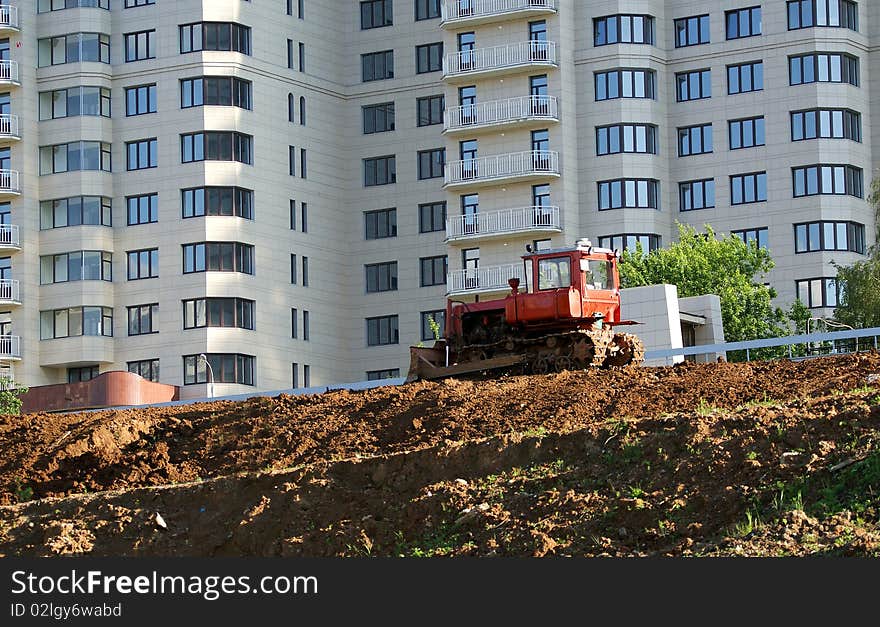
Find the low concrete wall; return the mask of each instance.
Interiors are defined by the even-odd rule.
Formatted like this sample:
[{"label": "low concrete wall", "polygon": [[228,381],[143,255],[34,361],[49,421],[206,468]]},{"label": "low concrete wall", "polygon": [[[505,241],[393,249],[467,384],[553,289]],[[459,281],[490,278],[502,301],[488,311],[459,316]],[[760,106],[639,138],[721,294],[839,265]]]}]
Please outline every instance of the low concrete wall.
[{"label": "low concrete wall", "polygon": [[22,413],[47,412],[149,404],[178,400],[179,392],[176,386],[149,381],[136,374],[123,371],[109,371],[101,374],[90,381],[70,384],[58,384],[32,387],[22,398]]},{"label": "low concrete wall", "polygon": [[[624,329],[637,335],[645,345],[646,350],[662,348],[681,348],[683,345],[680,322],[680,313],[677,286],[664,284],[630,288],[621,290],[621,318],[642,323]],[[645,365],[665,365],[665,360],[644,361]],[[683,361],[683,357],[676,357],[675,362]]]}]

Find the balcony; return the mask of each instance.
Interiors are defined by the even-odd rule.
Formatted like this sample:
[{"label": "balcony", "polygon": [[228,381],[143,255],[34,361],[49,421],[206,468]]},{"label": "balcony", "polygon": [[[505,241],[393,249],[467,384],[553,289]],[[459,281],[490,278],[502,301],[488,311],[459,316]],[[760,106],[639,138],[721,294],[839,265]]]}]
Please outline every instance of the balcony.
[{"label": "balcony", "polygon": [[558,106],[556,96],[531,95],[447,108],[445,113],[444,124],[444,133],[450,134],[463,131],[473,133],[483,129],[491,130],[501,127],[526,127],[536,124],[541,127],[549,122],[558,122]]},{"label": "balcony", "polygon": [[19,76],[19,69],[17,61],[5,60],[0,60],[0,85],[13,85],[18,86],[20,85]]},{"label": "balcony", "polygon": [[558,206],[529,206],[475,214],[455,216],[447,219],[446,232],[446,242],[483,240],[523,233],[554,233],[561,232],[560,212]]},{"label": "balcony", "polygon": [[0,253],[15,252],[21,250],[19,227],[18,225],[4,224],[0,224]]},{"label": "balcony", "polygon": [[6,361],[17,360],[21,360],[21,340],[20,336],[10,335],[0,335],[0,360]]},{"label": "balcony", "polygon": [[19,125],[19,119],[17,115],[7,114],[0,114],[0,141],[16,141],[20,140]]},{"label": "balcony", "polygon": [[17,6],[4,4],[0,4],[0,32],[15,32],[19,31],[19,14]]},{"label": "balcony", "polygon": [[441,27],[455,28],[546,14],[556,12],[556,0],[446,0],[441,7]]},{"label": "balcony", "polygon": [[21,304],[20,297],[20,284],[18,280],[8,279],[0,279],[0,306],[17,306]]},{"label": "balcony", "polygon": [[508,280],[515,277],[523,281],[523,265],[520,263],[459,270],[451,272],[447,278],[447,295],[457,295],[474,294],[488,292],[506,291],[510,290]]},{"label": "balcony", "polygon": [[16,196],[20,195],[19,172],[16,170],[0,169],[0,196],[12,195]]},{"label": "balcony", "polygon": [[468,81],[477,76],[495,76],[539,68],[557,67],[556,43],[545,41],[526,41],[506,45],[462,51],[448,54],[444,60],[443,79],[455,81]]},{"label": "balcony", "polygon": [[446,163],[444,175],[444,188],[475,187],[492,185],[498,182],[516,182],[559,178],[559,159],[557,151],[525,151],[523,152],[511,153],[450,162]]}]

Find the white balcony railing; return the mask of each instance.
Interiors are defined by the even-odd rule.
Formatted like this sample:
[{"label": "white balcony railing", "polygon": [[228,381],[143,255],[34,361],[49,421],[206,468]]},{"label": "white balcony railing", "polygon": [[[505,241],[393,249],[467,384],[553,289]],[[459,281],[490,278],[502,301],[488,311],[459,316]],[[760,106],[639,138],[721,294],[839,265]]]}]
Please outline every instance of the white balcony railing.
[{"label": "white balcony railing", "polygon": [[18,170],[0,169],[0,193],[14,193],[16,194],[20,193],[19,176]]},{"label": "white balcony railing", "polygon": [[18,7],[14,5],[0,4],[0,29],[13,29],[17,30],[19,27],[19,16]]},{"label": "white balcony railing", "polygon": [[19,119],[17,115],[11,114],[0,114],[0,137],[10,137],[19,138]]},{"label": "white balcony railing", "polygon": [[464,269],[451,272],[447,278],[447,290],[449,294],[509,289],[508,280],[515,277],[523,281],[523,264],[507,264],[506,265],[483,267],[472,269]]},{"label": "white balcony railing", "polygon": [[461,51],[446,55],[444,62],[444,76],[450,76],[508,68],[532,64],[553,65],[557,64],[556,43],[547,41],[526,41],[511,44],[492,47]]},{"label": "white balcony railing", "polygon": [[448,185],[495,180],[497,179],[523,177],[535,174],[544,174],[559,175],[559,161],[558,152],[541,150],[512,153],[447,162],[445,167],[444,178],[444,184]]},{"label": "white balcony railing", "polygon": [[19,69],[17,61],[7,60],[0,60],[0,83],[19,83]]},{"label": "white balcony railing", "polygon": [[541,120],[558,120],[558,108],[556,96],[532,95],[452,107],[447,109],[445,115],[445,130],[469,129],[473,127],[497,125],[532,119]]},{"label": "white balcony railing", "polygon": [[21,359],[21,340],[20,336],[10,335],[0,335],[0,360],[5,359]]},{"label": "white balcony railing", "polygon": [[0,303],[16,303],[20,302],[20,284],[18,280],[10,279],[0,279]]},{"label": "white balcony railing", "polygon": [[20,248],[20,233],[18,225],[8,224],[0,224],[0,248]]},{"label": "white balcony railing", "polygon": [[538,230],[561,230],[559,206],[529,206],[475,214],[454,216],[448,219],[446,229],[448,240],[474,238],[533,231]]},{"label": "white balcony railing", "polygon": [[515,12],[539,9],[550,10],[555,10],[556,0],[446,0],[441,9],[441,23],[494,16]]}]

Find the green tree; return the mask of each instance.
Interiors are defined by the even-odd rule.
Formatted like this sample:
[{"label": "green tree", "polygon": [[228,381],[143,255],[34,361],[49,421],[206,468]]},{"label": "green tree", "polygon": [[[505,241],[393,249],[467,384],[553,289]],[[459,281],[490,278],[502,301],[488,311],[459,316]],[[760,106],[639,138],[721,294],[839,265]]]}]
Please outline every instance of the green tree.
[{"label": "green tree", "polygon": [[3,376],[0,380],[0,415],[20,415],[22,404],[21,396],[27,392],[29,388],[23,387],[19,387],[10,379]]},{"label": "green tree", "polygon": [[690,226],[679,224],[679,241],[668,247],[644,254],[640,246],[634,251],[624,251],[621,258],[620,271],[622,287],[632,287],[665,283],[677,285],[680,298],[708,294],[717,294],[720,298],[725,337],[729,342],[780,336],[790,333],[786,313],[770,304],[776,294],[775,290],[763,284],[761,279],[774,265],[768,251],[753,242],[748,245],[734,235],[719,239],[707,224],[705,233],[699,233]]}]

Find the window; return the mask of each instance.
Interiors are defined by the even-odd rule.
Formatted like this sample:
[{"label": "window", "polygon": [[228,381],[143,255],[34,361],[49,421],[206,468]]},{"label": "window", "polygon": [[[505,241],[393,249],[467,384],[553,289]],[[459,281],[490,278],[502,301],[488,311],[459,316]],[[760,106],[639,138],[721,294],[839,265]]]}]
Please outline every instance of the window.
[{"label": "window", "polygon": [[842,221],[819,221],[807,223],[794,224],[795,240],[795,253],[801,253],[819,251],[848,251],[862,254],[866,253],[865,236],[865,225],[856,222]]},{"label": "window", "polygon": [[156,58],[154,41],[155,37],[155,30],[144,31],[124,34],[124,58],[125,62],[130,62],[147,59]]},{"label": "window", "polygon": [[181,135],[181,159],[183,163],[207,160],[226,161],[236,161],[247,164],[252,165],[253,145],[253,137],[242,133],[227,131],[205,131]]},{"label": "window", "polygon": [[420,287],[424,287],[440,285],[446,285],[447,265],[447,255],[439,256],[420,258]]},{"label": "window", "polygon": [[298,70],[301,72],[305,72],[305,44],[302,42],[298,42]]},{"label": "window", "polygon": [[811,53],[803,55],[789,56],[790,85],[794,85],[818,82],[843,82],[859,86],[859,58],[850,55],[839,53]]},{"label": "window", "polygon": [[153,193],[143,195],[126,197],[127,215],[127,223],[129,226],[141,224],[153,223],[158,222],[158,194]]},{"label": "window", "polygon": [[189,218],[205,216],[233,216],[248,219],[253,219],[253,190],[237,187],[207,186],[181,190],[181,196],[182,218]]},{"label": "window", "polygon": [[642,153],[657,154],[657,127],[649,124],[618,124],[616,125],[596,127],[597,155],[603,155],[621,153]]},{"label": "window", "polygon": [[387,156],[368,158],[363,160],[364,170],[364,186],[374,186],[396,183],[396,159],[394,155]]},{"label": "window", "polygon": [[136,374],[147,380],[155,382],[159,382],[159,358],[154,359],[140,360],[127,362],[127,366],[128,372]]},{"label": "window", "polygon": [[679,205],[680,211],[687,211],[715,207],[715,184],[714,179],[704,179],[679,183]]},{"label": "window", "polygon": [[[125,0],[124,8],[131,8],[135,7],[155,4],[155,0]],[[109,2],[109,0],[102,0],[105,2]]]},{"label": "window", "polygon": [[303,234],[308,232],[308,204],[304,202],[301,205],[301,222],[302,230]]},{"label": "window", "polygon": [[44,230],[69,226],[92,225],[112,226],[111,198],[107,197],[91,196],[77,196],[40,202],[40,228]]},{"label": "window", "polygon": [[309,261],[307,256],[302,256],[302,283],[303,287],[308,287],[309,283],[308,265]]},{"label": "window", "polygon": [[446,227],[446,201],[440,202],[419,204],[419,233],[425,233],[441,231],[445,231]]},{"label": "window", "polygon": [[713,152],[713,142],[712,123],[678,128],[678,156],[681,157],[693,155],[709,153]]},{"label": "window", "polygon": [[374,380],[380,380],[398,378],[400,375],[400,369],[392,369],[376,370],[366,371],[367,380],[371,381]]},{"label": "window", "polygon": [[624,234],[601,236],[599,239],[599,246],[601,247],[619,251],[628,250],[635,252],[640,244],[643,252],[647,253],[661,248],[661,236],[656,234]]},{"label": "window", "polygon": [[710,43],[710,20],[709,15],[702,15],[676,19],[674,21],[675,37],[675,47],[677,48]]},{"label": "window", "polygon": [[731,204],[735,205],[767,201],[767,185],[766,172],[753,173],[730,176],[731,200]]},{"label": "window", "polygon": [[794,197],[817,195],[851,195],[859,198],[863,198],[863,174],[862,169],[849,165],[810,165],[792,168],[793,180],[793,193]]},{"label": "window", "polygon": [[300,148],[300,177],[304,179],[307,178],[307,152],[305,148]]},{"label": "window", "polygon": [[234,242],[202,242],[183,245],[183,273],[189,273],[210,271],[231,272],[238,272],[248,274],[254,274],[254,249],[253,245]]},{"label": "window", "polygon": [[365,265],[366,285],[366,293],[393,291],[398,289],[397,261]]},{"label": "window", "polygon": [[374,346],[394,344],[398,344],[399,340],[398,331],[398,315],[389,315],[387,316],[375,317],[366,319],[367,335],[367,346]]},{"label": "window", "polygon": [[443,177],[444,164],[445,160],[445,148],[438,148],[418,152],[418,176],[419,180]]},{"label": "window", "polygon": [[711,71],[707,69],[680,73],[675,74],[676,84],[676,98],[678,102],[707,98],[711,98]]},{"label": "window", "polygon": [[759,35],[762,33],[762,25],[761,6],[725,11],[726,38],[729,40]]},{"label": "window", "polygon": [[40,284],[48,284],[86,280],[95,280],[112,281],[112,253],[101,251],[77,251],[45,256],[40,256]]},{"label": "window", "polygon": [[[443,337],[445,332],[445,319],[446,311],[441,309],[441,310],[424,311],[420,313],[421,327],[421,332],[420,339],[423,341],[432,341]],[[436,325],[438,338],[435,334],[433,325]]]},{"label": "window", "polygon": [[67,369],[68,379],[68,384],[71,384],[89,381],[99,376],[99,365],[91,365],[93,366],[72,367]]},{"label": "window", "polygon": [[127,252],[128,272],[128,280],[135,280],[151,278],[155,278],[159,276],[159,252],[157,248]]},{"label": "window", "polygon": [[64,89],[43,92],[39,93],[39,119],[44,120],[80,116],[96,116],[111,117],[111,102],[110,89],[99,87],[78,86]]},{"label": "window", "polygon": [[147,304],[127,307],[128,336],[158,333],[158,303]]},{"label": "window", "polygon": [[198,384],[211,382],[240,384],[254,386],[254,369],[255,357],[250,355],[226,353],[210,353],[203,355],[183,355],[184,367],[184,385]]},{"label": "window", "polygon": [[443,49],[443,42],[438,42],[416,46],[416,74],[438,71],[442,71]]},{"label": "window", "polygon": [[110,35],[95,33],[76,33],[38,40],[38,67],[43,67],[60,64],[82,62],[93,62],[110,63]]},{"label": "window", "polygon": [[294,66],[294,41],[291,39],[287,39],[287,67],[293,70]]},{"label": "window", "polygon": [[84,170],[111,171],[111,144],[91,141],[76,141],[71,143],[40,147],[40,175]]},{"label": "window", "polygon": [[843,285],[835,278],[815,278],[796,281],[796,289],[797,297],[807,308],[837,307],[841,302],[843,294]]},{"label": "window", "polygon": [[441,15],[441,10],[440,8],[441,0],[415,0],[415,20],[418,21],[439,18]]},{"label": "window", "polygon": [[749,247],[753,241],[760,248],[768,248],[768,227],[762,227],[760,228],[755,228],[731,231],[731,234],[739,238]]},{"label": "window", "polygon": [[727,66],[728,92],[730,95],[755,91],[759,91],[763,89],[763,63],[760,61]]},{"label": "window", "polygon": [[789,30],[818,26],[837,27],[846,28],[858,32],[859,28],[858,19],[858,4],[849,0],[792,0],[787,3],[788,13],[788,26]]},{"label": "window", "polygon": [[850,139],[857,142],[862,142],[861,125],[861,116],[858,112],[846,109],[812,109],[808,110],[791,112],[791,133],[793,141],[797,141],[820,138],[827,138]]},{"label": "window", "polygon": [[417,99],[417,124],[419,127],[439,124],[443,123],[444,99],[444,95],[433,95],[435,96],[422,97]]},{"label": "window", "polygon": [[290,266],[291,280],[291,284],[296,284],[297,282],[298,271],[297,260],[297,254],[290,254]]},{"label": "window", "polygon": [[252,85],[251,81],[234,77],[222,76],[204,76],[195,78],[183,79],[180,82],[181,108],[186,108],[202,106],[235,106],[249,111],[252,107]]},{"label": "window", "polygon": [[759,117],[728,121],[729,135],[729,148],[732,150],[765,145],[765,121],[763,116]]},{"label": "window", "polygon": [[598,101],[621,98],[640,98],[655,99],[655,72],[651,70],[620,69],[603,72],[596,72],[595,77],[595,99]]},{"label": "window", "polygon": [[202,22],[179,26],[179,35],[180,53],[186,53],[204,50],[213,51],[234,51],[247,55],[251,55],[251,34],[250,27],[234,23],[216,22]]},{"label": "window", "polygon": [[611,15],[593,19],[594,33],[594,46],[622,43],[654,44],[654,17],[647,15]]},{"label": "window", "polygon": [[299,101],[300,125],[305,126],[306,124],[306,100],[305,96],[300,96]]},{"label": "window", "polygon": [[393,25],[393,21],[392,0],[367,0],[360,2],[361,16],[361,29],[363,30]]},{"label": "window", "polygon": [[369,240],[393,237],[397,236],[397,229],[396,208],[384,209],[364,212],[365,226],[365,239]]},{"label": "window", "polygon": [[291,308],[291,335],[292,339],[296,339],[298,336],[298,308]]},{"label": "window", "polygon": [[304,1],[306,0],[297,0],[298,10],[298,19],[304,19]]},{"label": "window", "polygon": [[295,146],[288,146],[288,167],[290,176],[295,176],[296,169],[295,168],[296,154],[296,150]]},{"label": "window", "polygon": [[255,318],[254,314],[255,302],[251,300],[239,298],[201,298],[197,299],[183,300],[183,329],[188,329],[208,327],[222,327],[255,330]]},{"label": "window", "polygon": [[310,316],[309,311],[305,310],[302,312],[303,318],[303,341],[309,341],[310,337]]},{"label": "window", "polygon": [[659,181],[651,179],[619,179],[615,180],[603,181],[598,182],[598,193],[599,211],[604,210],[622,208],[659,208]]},{"label": "window", "polygon": [[157,112],[157,88],[156,84],[150,84],[125,88],[126,116],[133,116]]},{"label": "window", "polygon": [[[110,0],[38,0],[37,11],[39,13],[54,11],[80,7],[92,7],[101,8],[109,10],[109,4]],[[134,0],[125,0],[128,2]]]},{"label": "window", "polygon": [[126,143],[127,161],[127,171],[142,169],[153,168],[157,167],[158,152],[157,147],[157,138],[152,138]]},{"label": "window", "polygon": [[365,82],[377,80],[389,79],[394,78],[393,50],[387,50],[378,52],[363,54],[361,55],[362,67],[362,81]]},{"label": "window", "polygon": [[363,134],[369,134],[395,130],[395,107],[394,102],[387,102],[362,107],[363,121]]},{"label": "window", "polygon": [[113,336],[113,311],[111,307],[93,306],[87,306],[52,310],[40,311],[40,340],[79,336]]}]

